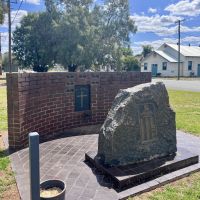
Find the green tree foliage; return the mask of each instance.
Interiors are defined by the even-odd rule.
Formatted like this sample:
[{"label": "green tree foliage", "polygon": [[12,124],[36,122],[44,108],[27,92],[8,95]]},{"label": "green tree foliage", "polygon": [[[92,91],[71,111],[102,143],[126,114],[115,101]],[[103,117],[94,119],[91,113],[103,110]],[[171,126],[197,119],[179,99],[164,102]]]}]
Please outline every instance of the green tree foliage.
[{"label": "green tree foliage", "polygon": [[153,47],[150,45],[143,45],[143,49],[142,53],[143,57],[145,57],[150,53],[153,51]]},{"label": "green tree foliage", "polygon": [[[136,32],[136,28],[133,21],[130,17],[128,0],[106,0],[104,6],[103,4],[103,8],[100,7],[99,21],[100,27],[99,25],[100,32],[99,30],[100,35],[99,44],[100,45],[98,54],[101,58],[97,61],[102,65],[109,65],[116,70],[121,70],[121,58],[123,55],[121,49],[128,46],[130,42],[130,38],[129,37],[131,33],[135,33]],[[109,59],[105,59],[105,57],[111,58]]]},{"label": "green tree foliage", "polygon": [[122,49],[121,47],[122,55],[125,56],[133,56],[133,52],[131,48],[129,46],[128,48],[124,47]]},{"label": "green tree foliage", "polygon": [[24,67],[30,66],[34,68],[40,66],[51,66],[55,63],[62,65],[70,71],[75,71],[79,67],[86,69],[91,67],[99,69],[102,66],[108,66],[119,71],[122,65],[121,58],[123,56],[122,47],[127,47],[130,42],[130,34],[136,33],[136,28],[134,22],[130,17],[128,0],[106,0],[102,5],[96,5],[93,0],[46,0],[45,3],[47,10],[47,12],[40,14],[33,14],[29,15],[22,20],[21,27],[17,28],[13,35],[13,39],[14,45],[13,50],[17,58]]},{"label": "green tree foliage", "polygon": [[140,64],[138,60],[133,56],[133,52],[131,48],[129,47],[127,48],[121,48],[122,54],[123,55],[121,59],[123,68],[123,70],[128,71],[140,71]]},{"label": "green tree foliage", "polygon": [[12,48],[15,56],[19,63],[22,68],[31,68],[35,71],[41,72],[46,71],[53,66],[56,54],[53,47],[56,43],[56,39],[54,37],[54,26],[52,21],[48,14],[49,13],[40,13],[38,14],[29,14],[23,18],[21,22],[21,26],[16,28],[13,34],[13,42],[14,44]]},{"label": "green tree foliage", "polygon": [[128,71],[140,71],[140,64],[138,60],[133,56],[127,56],[123,58],[123,65],[125,70]]}]

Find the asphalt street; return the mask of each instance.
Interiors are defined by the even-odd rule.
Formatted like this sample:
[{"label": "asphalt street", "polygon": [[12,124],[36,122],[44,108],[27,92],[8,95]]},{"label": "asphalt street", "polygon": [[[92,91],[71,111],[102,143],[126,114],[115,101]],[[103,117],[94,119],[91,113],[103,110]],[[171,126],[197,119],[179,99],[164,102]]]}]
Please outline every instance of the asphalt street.
[{"label": "asphalt street", "polygon": [[152,82],[156,82],[159,81],[163,82],[168,89],[183,90],[187,91],[200,92],[200,80],[175,80],[161,79],[155,78],[157,79],[152,79]]}]

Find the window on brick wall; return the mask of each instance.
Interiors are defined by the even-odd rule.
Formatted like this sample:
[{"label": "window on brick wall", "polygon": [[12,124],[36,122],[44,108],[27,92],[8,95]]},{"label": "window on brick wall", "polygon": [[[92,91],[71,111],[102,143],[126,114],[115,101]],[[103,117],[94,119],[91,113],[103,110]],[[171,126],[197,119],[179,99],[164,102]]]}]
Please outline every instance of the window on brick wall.
[{"label": "window on brick wall", "polygon": [[90,110],[90,101],[91,103],[90,98],[91,100],[90,91],[90,85],[78,85],[76,86],[75,87],[75,111],[85,111]]},{"label": "window on brick wall", "polygon": [[148,63],[144,63],[144,70],[147,70],[148,68]]},{"label": "window on brick wall", "polygon": [[188,61],[188,71],[191,71],[192,69],[192,61]]},{"label": "window on brick wall", "polygon": [[162,64],[162,68],[163,70],[167,70],[167,62],[163,62]]}]

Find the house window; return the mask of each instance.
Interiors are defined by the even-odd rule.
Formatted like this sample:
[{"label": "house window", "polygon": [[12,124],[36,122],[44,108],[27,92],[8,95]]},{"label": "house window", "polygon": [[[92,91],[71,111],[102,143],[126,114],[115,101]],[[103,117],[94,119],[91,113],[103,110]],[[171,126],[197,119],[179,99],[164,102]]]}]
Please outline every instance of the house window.
[{"label": "house window", "polygon": [[148,63],[144,63],[144,70],[147,70],[148,68]]},{"label": "house window", "polygon": [[162,64],[162,68],[163,70],[167,70],[167,62],[163,62]]},{"label": "house window", "polygon": [[192,69],[192,61],[188,61],[188,71],[191,71]]}]

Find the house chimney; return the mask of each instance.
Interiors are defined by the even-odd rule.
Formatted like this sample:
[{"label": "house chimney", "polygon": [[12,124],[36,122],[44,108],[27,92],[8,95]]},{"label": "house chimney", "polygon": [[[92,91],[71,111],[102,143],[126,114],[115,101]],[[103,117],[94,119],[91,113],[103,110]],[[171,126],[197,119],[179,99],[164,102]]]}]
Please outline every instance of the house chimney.
[{"label": "house chimney", "polygon": [[190,47],[190,45],[191,47],[190,42],[188,46]]}]

